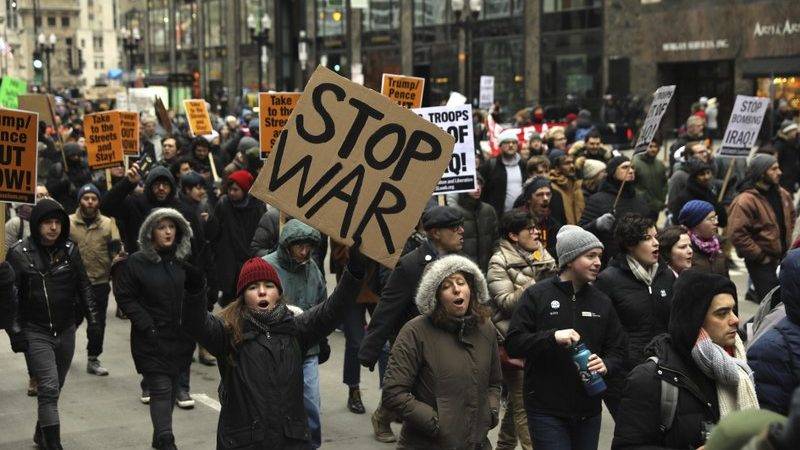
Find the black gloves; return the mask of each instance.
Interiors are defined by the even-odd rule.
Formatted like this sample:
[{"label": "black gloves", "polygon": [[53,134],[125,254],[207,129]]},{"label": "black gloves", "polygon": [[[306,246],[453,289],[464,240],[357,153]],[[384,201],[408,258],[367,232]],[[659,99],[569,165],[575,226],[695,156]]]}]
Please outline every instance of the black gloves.
[{"label": "black gloves", "polygon": [[323,338],[319,343],[319,347],[318,362],[321,365],[328,361],[331,353],[331,348],[327,338]]},{"label": "black gloves", "polygon": [[355,277],[359,279],[363,279],[366,271],[366,267],[368,263],[368,258],[362,254],[360,250],[361,243],[360,236],[349,249],[349,256],[347,266],[347,270]]},{"label": "black gloves", "polygon": [[12,350],[15,353],[23,353],[27,351],[28,347],[28,342],[22,331],[17,333],[9,334],[10,341]]},{"label": "black gloves", "polygon": [[186,262],[182,264],[185,274],[184,288],[188,293],[197,293],[201,291],[205,285],[205,275],[200,269]]}]

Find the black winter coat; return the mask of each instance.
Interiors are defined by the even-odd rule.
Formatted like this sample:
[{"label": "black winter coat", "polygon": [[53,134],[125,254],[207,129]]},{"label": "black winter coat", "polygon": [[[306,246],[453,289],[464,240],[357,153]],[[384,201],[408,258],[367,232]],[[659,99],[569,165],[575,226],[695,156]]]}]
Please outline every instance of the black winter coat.
[{"label": "black winter coat", "polygon": [[227,301],[235,296],[236,285],[238,273],[244,262],[252,256],[250,243],[260,220],[266,211],[266,206],[262,201],[248,194],[245,205],[234,205],[226,195],[220,198],[209,220],[206,224],[206,237],[214,249],[216,272],[218,282],[223,294],[223,299]]},{"label": "black winter coat", "polygon": [[278,209],[268,205],[266,211],[260,219],[251,240],[250,247],[250,251],[253,256],[263,257],[277,249],[279,234],[279,217],[280,213]]},{"label": "black winter coat", "polygon": [[598,276],[594,286],[609,297],[628,337],[628,347],[625,359],[625,372],[644,361],[644,349],[656,335],[667,332],[672,304],[672,287],[676,278],[666,264],[660,264],[650,288],[643,282],[636,279],[628,264],[624,254],[620,254],[609,262],[608,266]]},{"label": "black winter coat", "polygon": [[334,292],[326,301],[298,315],[289,311],[279,323],[271,327],[267,335],[244,320],[244,339],[234,350],[229,331],[221,319],[207,312],[201,302],[188,297],[183,305],[183,328],[205,348],[218,358],[221,380],[219,390],[221,408],[217,432],[217,448],[262,450],[275,449],[308,449],[310,439],[303,399],[303,362],[306,351],[332,332],[344,317],[344,313],[354,303],[362,282],[346,271]]},{"label": "black winter coat", "polygon": [[796,192],[797,185],[800,181],[800,155],[798,154],[800,147],[795,139],[793,143],[779,136],[773,144],[778,154],[778,160],[782,173],[779,184],[791,193]]},{"label": "black winter coat", "polygon": [[405,323],[420,314],[414,301],[417,286],[427,265],[438,257],[431,244],[427,240],[414,250],[402,257],[396,267],[391,273],[386,284],[382,290],[379,302],[373,313],[358,353],[359,360],[363,363],[375,364],[378,360],[384,345],[388,341],[393,341]]},{"label": "black winter coat", "polygon": [[647,217],[649,210],[645,202],[636,196],[635,187],[630,183],[626,183],[621,194],[615,211],[614,203],[620,188],[619,182],[611,182],[606,180],[601,185],[598,191],[585,201],[585,208],[578,225],[594,234],[605,246],[602,257],[604,267],[610,259],[620,252],[612,231],[601,231],[597,229],[594,220],[607,213],[612,213],[617,220],[628,213],[637,213]]},{"label": "black winter coat", "polygon": [[9,335],[12,331],[12,319],[16,316],[16,312],[18,307],[18,300],[16,296],[15,277],[13,269],[9,262],[5,261],[0,264],[0,329],[9,330]]},{"label": "black winter coat", "polygon": [[[162,373],[176,375],[190,366],[195,343],[180,327],[181,309],[185,293],[185,273],[182,263],[189,255],[189,224],[176,210],[164,210],[158,214],[154,213],[143,223],[140,238],[144,246],[128,258],[123,267],[116,272],[113,285],[116,301],[131,321],[130,344],[137,373]],[[156,252],[149,238],[156,223],[163,218],[172,218],[179,231],[179,238],[171,250],[166,252]],[[196,295],[201,303],[205,301],[205,293],[201,291]]]},{"label": "black winter coat", "polygon": [[[479,172],[485,181],[481,195],[481,200],[487,203],[494,208],[498,217],[501,217],[504,211],[506,197],[507,177],[505,164],[502,161],[502,156],[497,157],[489,160],[480,166]],[[526,180],[525,162],[520,159],[519,166],[522,182]]]},{"label": "black winter coat", "polygon": [[[685,361],[672,345],[670,337],[665,334],[657,337],[646,352],[646,356],[656,356],[660,362],[647,361],[637,366],[628,376],[618,414],[615,420],[615,430],[612,449],[646,450],[675,449],[696,449],[704,443],[702,422],[717,423],[719,419],[719,410],[715,386],[712,380],[705,376],[692,361]],[[663,433],[660,428],[662,422],[661,411],[661,384],[663,380],[679,388],[677,407],[672,426]]]},{"label": "black winter coat", "polygon": [[[724,205],[718,201],[719,190],[712,180],[712,186],[707,188],[702,186],[691,176],[687,181],[685,189],[680,190],[674,198],[670,199],[668,207],[673,217],[673,221],[677,222],[678,217],[681,210],[685,204],[692,200],[703,200],[713,205],[718,219],[718,226],[724,228],[727,224],[727,211]],[[728,188],[732,188],[731,184]]]},{"label": "black winter coat", "polygon": [[495,248],[499,234],[498,227],[498,218],[494,209],[486,203],[474,199],[467,194],[459,194],[458,201],[453,207],[461,211],[464,218],[464,236],[463,253],[475,262],[484,274],[487,270],[489,261]]},{"label": "black winter coat", "polygon": [[608,297],[592,285],[587,284],[577,292],[573,292],[572,282],[563,282],[557,275],[530,286],[523,294],[512,317],[505,343],[509,356],[516,358],[525,358],[524,399],[526,411],[566,418],[594,416],[601,413],[601,396],[590,397],[586,393],[572,359],[572,351],[557,345],[554,335],[556,330],[574,328],[589,349],[602,358],[608,370],[608,376],[613,376],[621,370],[627,346],[625,333]]},{"label": "black winter coat", "polygon": [[[80,321],[75,312],[87,317],[87,321],[91,326],[97,323],[99,313],[93,298],[92,288],[77,245],[69,239],[69,217],[55,200],[46,199],[39,202],[33,209],[31,215],[31,235],[15,244],[9,251],[7,258],[13,269],[18,302],[18,308],[13,322],[23,327],[34,326],[47,332],[55,334],[74,326]],[[45,214],[49,214],[58,212],[62,227],[60,236],[54,245],[47,249],[39,245],[39,226]]]}]

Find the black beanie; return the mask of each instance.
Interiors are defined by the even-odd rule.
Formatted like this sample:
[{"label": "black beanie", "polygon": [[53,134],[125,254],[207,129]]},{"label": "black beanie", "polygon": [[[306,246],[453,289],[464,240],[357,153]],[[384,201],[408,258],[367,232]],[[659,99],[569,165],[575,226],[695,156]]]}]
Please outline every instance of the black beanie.
[{"label": "black beanie", "polygon": [[674,347],[684,358],[690,358],[690,352],[694,345],[714,296],[723,293],[731,294],[736,301],[737,299],[736,286],[729,278],[716,274],[690,269],[681,273],[673,287],[673,297],[668,330]]},{"label": "black beanie", "polygon": [[619,166],[626,162],[630,162],[629,158],[625,156],[617,156],[609,160],[607,164],[607,179],[612,181],[617,180],[614,178],[616,170]]},{"label": "black beanie", "polygon": [[532,178],[529,183],[525,186],[524,191],[524,198],[526,203],[534,193],[539,189],[545,187],[552,187],[549,179],[542,176],[537,176]]}]

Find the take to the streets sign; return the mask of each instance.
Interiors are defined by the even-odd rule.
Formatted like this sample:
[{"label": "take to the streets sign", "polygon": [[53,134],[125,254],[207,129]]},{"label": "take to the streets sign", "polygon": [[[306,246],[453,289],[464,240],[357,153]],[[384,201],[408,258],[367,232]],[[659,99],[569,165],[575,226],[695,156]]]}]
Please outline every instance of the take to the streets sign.
[{"label": "take to the streets sign", "polygon": [[420,108],[422,105],[422,100],[424,89],[425,79],[423,78],[384,73],[382,76],[381,93],[394,101],[399,105],[408,108]]},{"label": "take to the streets sign", "polygon": [[35,191],[37,176],[37,149],[38,115],[31,112],[7,109],[0,109],[0,201],[11,201],[31,204],[35,204]]},{"label": "take to the streets sign", "polygon": [[302,94],[295,92],[281,92],[277,93],[259,93],[259,134],[261,158],[265,159],[272,149],[275,143],[299,99]]},{"label": "take to the streets sign", "polygon": [[654,139],[660,124],[675,91],[676,85],[668,85],[660,87],[654,92],[653,99],[639,135],[635,147],[637,151],[646,146]]},{"label": "take to the streets sign", "polygon": [[737,95],[733,109],[722,142],[719,154],[725,156],[744,157],[748,156],[751,149],[756,143],[761,126],[770,101],[768,98]]},{"label": "take to the streets sign", "polygon": [[434,190],[434,194],[470,192],[476,190],[476,179],[475,156],[473,133],[472,110],[471,105],[469,105],[422,108],[413,110],[420,116],[438,126],[455,138],[455,145],[451,159],[445,171]]},{"label": "take to the streets sign", "polygon": [[201,99],[188,99],[183,101],[190,128],[194,136],[200,136],[212,134],[213,129],[207,109],[205,100]]},{"label": "take to the streets sign", "polygon": [[[93,170],[113,167],[122,163],[124,158],[124,149],[130,149],[135,144],[138,152],[138,117],[136,113],[115,111],[87,114],[84,118],[84,134],[89,168]],[[129,122],[131,114],[136,117],[136,133],[133,137],[130,135],[133,131]],[[126,114],[125,119],[120,118],[122,114]],[[123,129],[123,121],[126,125]]]},{"label": "take to the streets sign", "polygon": [[362,252],[383,265],[392,268],[400,257],[405,241],[413,230],[436,184],[450,161],[455,140],[440,128],[378,93],[348,80],[321,66],[315,71],[251,190],[256,197],[275,206],[286,214],[307,223],[347,246],[360,239]]}]

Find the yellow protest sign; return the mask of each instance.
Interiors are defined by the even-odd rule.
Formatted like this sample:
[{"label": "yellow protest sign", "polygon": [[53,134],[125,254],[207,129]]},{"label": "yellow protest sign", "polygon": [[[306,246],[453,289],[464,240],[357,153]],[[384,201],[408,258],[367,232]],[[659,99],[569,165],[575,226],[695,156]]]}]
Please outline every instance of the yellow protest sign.
[{"label": "yellow protest sign", "polygon": [[187,100],[184,100],[184,107],[192,133],[196,136],[208,135],[211,134],[213,130],[212,126],[206,105],[205,100],[201,99],[191,99]]},{"label": "yellow protest sign", "polygon": [[122,163],[124,158],[119,111],[111,111],[88,114],[84,118],[84,132],[89,168],[93,170],[117,166]]},{"label": "yellow protest sign", "polygon": [[362,252],[387,267],[393,268],[399,258],[406,240],[418,222],[424,207],[450,160],[454,146],[454,138],[437,126],[374,91],[352,82],[321,66],[313,74],[250,192],[283,212],[316,228],[342,244],[349,245],[360,239]]},{"label": "yellow protest sign", "polygon": [[0,109],[0,201],[10,201],[34,204],[37,175],[37,150],[38,114],[25,111],[6,109]]},{"label": "yellow protest sign", "polygon": [[401,106],[408,108],[420,108],[422,105],[422,100],[425,80],[422,78],[383,73],[382,82],[381,93],[394,101]]},{"label": "yellow protest sign", "polygon": [[259,135],[261,155],[262,159],[267,157],[274,145],[281,131],[285,125],[300,97],[302,93],[288,92],[282,92],[278,93],[259,93]]}]

